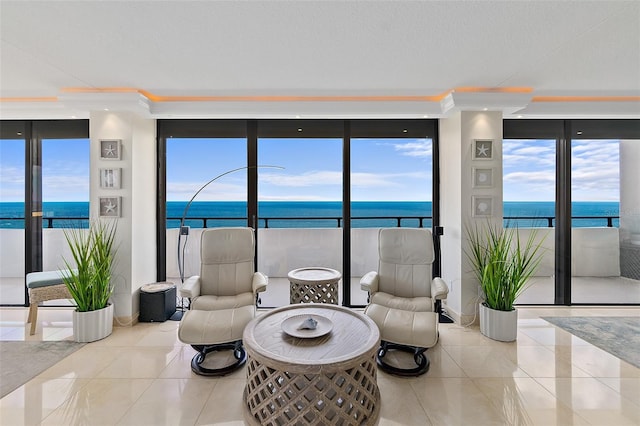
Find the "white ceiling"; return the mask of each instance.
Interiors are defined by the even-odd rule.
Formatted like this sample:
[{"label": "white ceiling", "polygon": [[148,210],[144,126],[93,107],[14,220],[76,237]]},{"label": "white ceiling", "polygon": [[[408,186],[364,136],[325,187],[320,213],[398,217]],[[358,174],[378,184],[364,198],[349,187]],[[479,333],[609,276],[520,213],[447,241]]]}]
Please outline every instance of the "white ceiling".
[{"label": "white ceiling", "polygon": [[0,118],[87,118],[90,110],[115,109],[132,110],[149,117],[303,117],[444,117],[456,110],[501,109],[507,117],[623,117],[640,117],[640,1],[399,1],[0,1]]}]

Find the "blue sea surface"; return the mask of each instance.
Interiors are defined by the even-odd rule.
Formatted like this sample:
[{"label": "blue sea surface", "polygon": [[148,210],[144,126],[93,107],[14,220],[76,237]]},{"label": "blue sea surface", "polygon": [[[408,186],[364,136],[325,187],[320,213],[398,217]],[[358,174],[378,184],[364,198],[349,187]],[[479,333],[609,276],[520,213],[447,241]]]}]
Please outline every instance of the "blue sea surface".
[{"label": "blue sea surface", "polygon": [[[293,227],[299,228],[310,227],[333,227],[342,226],[342,201],[295,201],[291,202],[265,201],[258,204],[257,226],[274,228]],[[351,203],[352,227],[392,227],[397,226],[414,227],[418,226],[431,227],[432,206],[431,202],[413,202],[364,201]],[[203,227],[205,222],[207,227],[224,226],[245,226],[247,222],[247,202],[202,201],[192,203],[187,213],[186,225],[194,227]],[[551,217],[551,225],[555,225],[555,202],[504,202],[505,225],[510,226],[548,226]],[[89,214],[89,202],[43,202],[43,218],[45,227],[87,226]],[[619,202],[573,202],[572,206],[573,226],[580,227],[607,226],[607,216],[616,218],[619,214]],[[24,229],[24,203],[18,202],[0,203],[0,228],[9,229]],[[167,228],[177,228],[186,206],[187,202],[169,201],[167,205]],[[619,219],[611,219],[613,227],[619,226]],[[530,219],[513,219],[513,217],[526,217]]]},{"label": "blue sea surface", "polygon": [[[266,201],[258,203],[258,218],[256,219],[258,227],[282,228],[327,227],[333,227],[342,226],[342,201],[296,201],[292,202]],[[398,218],[402,218],[400,225],[410,227],[419,226],[422,217],[423,227],[431,227],[431,202],[352,202],[351,207],[351,218],[361,218],[352,220],[352,227],[364,227],[397,226]],[[207,226],[238,226],[246,224],[247,211],[246,202],[195,202],[190,206],[187,217],[199,219],[185,221],[188,226],[203,227],[203,217],[212,218],[234,217],[242,220],[207,220]],[[179,220],[183,216],[186,203],[182,202],[167,202],[167,228],[179,227]]]}]

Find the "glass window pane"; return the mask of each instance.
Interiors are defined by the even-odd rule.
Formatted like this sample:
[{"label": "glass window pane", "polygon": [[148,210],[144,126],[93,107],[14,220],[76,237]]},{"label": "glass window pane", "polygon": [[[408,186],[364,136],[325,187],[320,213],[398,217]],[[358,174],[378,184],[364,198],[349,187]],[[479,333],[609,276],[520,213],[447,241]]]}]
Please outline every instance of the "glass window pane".
[{"label": "glass window pane", "polygon": [[185,216],[185,225],[190,227],[189,234],[180,237],[181,257],[184,261],[183,277],[187,277],[198,274],[200,269],[200,236],[203,228],[229,226],[247,226],[247,173],[245,169],[247,156],[245,138],[168,138],[166,145],[166,213],[167,217],[166,230],[166,276],[168,281],[180,282],[180,268],[178,260],[178,230],[181,218]]},{"label": "glass window pane", "polygon": [[[572,248],[571,299],[572,303],[640,303],[640,264],[634,280],[633,259],[640,259],[640,251],[632,244],[624,245],[624,232],[620,229],[622,194],[620,177],[623,164],[632,170],[628,176],[632,179],[626,182],[625,200],[630,207],[637,203],[638,163],[632,159],[636,141],[629,141],[627,157],[620,156],[621,141],[614,139],[582,139],[572,141],[571,149],[572,157]],[[623,269],[630,277],[622,276]],[[625,223],[632,217],[625,215]]]},{"label": "glass window pane", "polygon": [[[43,271],[60,269],[65,267],[65,260],[71,262],[72,256],[64,235],[63,228],[83,228],[88,226],[90,189],[89,179],[90,173],[90,139],[48,139],[42,140],[42,170],[43,228],[42,238],[43,244],[42,258]],[[44,304],[57,305],[68,305],[71,301],[51,301]]]},{"label": "glass window pane", "polygon": [[432,140],[425,138],[359,138],[351,140],[351,276],[351,302],[355,305],[367,305],[367,294],[360,289],[359,281],[364,274],[378,268],[377,235],[379,227],[419,227],[432,228]]},{"label": "glass window pane", "polygon": [[270,169],[258,169],[258,269],[269,276],[269,286],[267,291],[261,295],[262,306],[282,306],[289,303],[289,283],[287,277],[289,271],[303,267],[315,266],[342,270],[342,144],[342,139],[326,138],[260,138],[258,142],[258,164],[282,166],[284,170]]},{"label": "glass window pane", "polygon": [[21,139],[0,139],[0,304],[24,304],[25,300],[24,280],[25,260],[24,233],[25,225],[24,221],[25,169],[25,142]]},{"label": "glass window pane", "polygon": [[555,140],[540,140],[506,139],[503,143],[503,191],[505,226],[534,227],[552,227],[555,215]]},{"label": "glass window pane", "polygon": [[[525,243],[531,233],[535,233],[537,239],[542,245],[542,260],[535,274],[530,280],[526,289],[515,302],[521,304],[554,304],[555,251],[554,247],[555,205],[555,195],[556,141],[545,139],[504,139],[503,144],[503,203],[504,227],[518,227],[521,241]],[[476,181],[473,186],[479,186]]]}]

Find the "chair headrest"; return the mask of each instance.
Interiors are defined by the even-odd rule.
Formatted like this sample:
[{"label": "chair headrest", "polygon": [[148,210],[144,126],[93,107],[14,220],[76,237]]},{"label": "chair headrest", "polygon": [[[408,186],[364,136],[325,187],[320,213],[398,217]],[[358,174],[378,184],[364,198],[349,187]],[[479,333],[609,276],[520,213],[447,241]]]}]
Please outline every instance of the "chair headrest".
[{"label": "chair headrest", "polygon": [[382,262],[408,265],[427,264],[431,264],[434,259],[433,241],[430,230],[419,228],[384,228],[379,231],[379,255]]},{"label": "chair headrest", "polygon": [[224,228],[214,228],[208,229],[202,232],[201,241],[201,259],[203,264],[234,263],[253,261],[255,252],[254,249],[255,242],[253,229],[246,227],[228,227]]}]

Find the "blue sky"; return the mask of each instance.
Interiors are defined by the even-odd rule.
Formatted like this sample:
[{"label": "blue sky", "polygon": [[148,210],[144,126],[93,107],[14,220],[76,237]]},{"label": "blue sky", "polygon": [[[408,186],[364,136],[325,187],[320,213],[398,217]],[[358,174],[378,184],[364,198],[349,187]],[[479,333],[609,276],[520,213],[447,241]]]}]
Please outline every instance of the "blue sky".
[{"label": "blue sky", "polygon": [[[51,201],[86,201],[89,197],[89,145],[87,139],[56,140],[50,138],[42,143],[43,166],[43,199]],[[24,201],[24,176],[25,158],[24,141],[0,140],[0,202]]]},{"label": "blue sky", "polygon": [[[259,171],[259,199],[264,201],[281,200],[341,200],[342,141],[338,139],[261,139],[259,145],[259,164],[286,167],[282,170],[264,168]],[[429,140],[399,139],[352,139],[352,198],[356,201],[370,200],[431,201],[431,145]],[[199,187],[216,175],[246,164],[246,147],[243,139],[169,139],[168,144],[168,201],[188,201]],[[555,141],[511,140],[503,143],[504,175],[504,201],[553,201],[555,188]],[[618,141],[586,140],[573,142],[573,199],[577,201],[617,201],[619,197],[619,164]],[[88,199],[89,153],[87,140],[47,140],[43,145],[44,201],[84,201]],[[24,192],[24,146],[22,142],[2,140],[0,144],[0,201],[22,201]],[[246,173],[238,172],[225,176],[207,187],[195,200],[245,200]]]},{"label": "blue sky", "polygon": [[[259,170],[258,192],[260,201],[333,201],[342,199],[342,139],[261,139],[259,143],[258,160],[259,165],[271,165],[285,167],[281,169],[263,168]],[[351,148],[352,164],[352,197],[354,201],[378,200],[401,201],[431,201],[431,168],[432,156],[430,140],[398,139],[393,140],[353,139]],[[201,185],[217,175],[231,169],[243,166],[246,161],[246,148],[243,140],[215,139],[172,139],[167,142],[167,199],[171,201],[188,200]],[[246,181],[243,171],[225,176],[210,185],[198,195],[197,200],[246,200]],[[194,151],[201,154],[194,157]]]},{"label": "blue sky", "polygon": [[[505,201],[553,201],[555,197],[555,158],[556,152],[554,140],[524,140],[504,140],[503,145],[503,188]],[[572,201],[619,201],[619,140],[574,140],[572,144]]]}]

